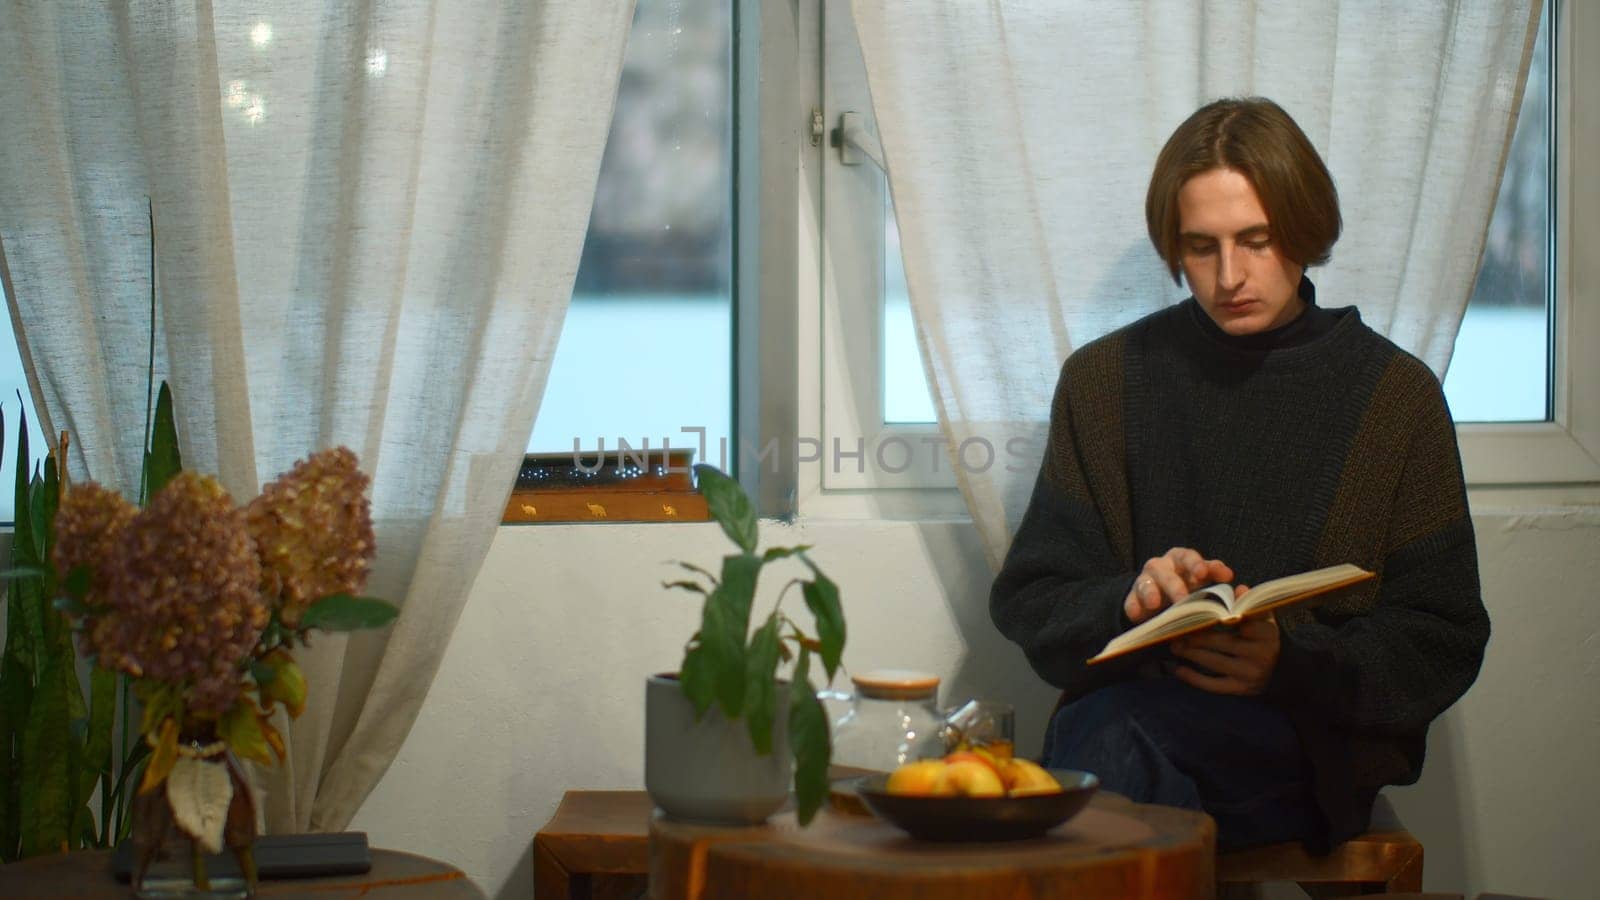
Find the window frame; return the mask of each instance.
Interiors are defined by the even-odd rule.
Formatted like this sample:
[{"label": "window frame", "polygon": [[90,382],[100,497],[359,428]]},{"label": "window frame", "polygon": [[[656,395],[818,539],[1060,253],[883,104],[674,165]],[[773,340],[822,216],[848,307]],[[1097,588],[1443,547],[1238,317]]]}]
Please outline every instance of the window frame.
[{"label": "window frame", "polygon": [[1555,158],[1552,225],[1554,232],[1553,420],[1539,423],[1463,423],[1456,430],[1468,486],[1490,489],[1503,486],[1580,485],[1600,483],[1600,355],[1578,351],[1600,345],[1600,261],[1591,254],[1576,254],[1573,249],[1600,243],[1600,166],[1595,163],[1600,147],[1600,60],[1573,52],[1575,47],[1600,41],[1600,10],[1591,5],[1553,0],[1554,90],[1553,116]]}]

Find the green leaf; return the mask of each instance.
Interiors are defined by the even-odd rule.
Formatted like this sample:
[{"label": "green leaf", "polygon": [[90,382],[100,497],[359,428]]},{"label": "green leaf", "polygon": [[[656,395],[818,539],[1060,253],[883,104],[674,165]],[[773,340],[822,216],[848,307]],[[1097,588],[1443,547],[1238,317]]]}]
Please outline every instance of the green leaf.
[{"label": "green leaf", "polygon": [[158,393],[150,448],[145,460],[145,503],[162,489],[182,468],[181,458],[176,432],[171,393],[167,383],[163,381]]},{"label": "green leaf", "polygon": [[183,718],[184,708],[180,686],[162,682],[139,682],[137,694],[143,709],[143,713],[139,731],[141,735],[154,733],[163,720],[170,718],[177,720]]},{"label": "green leaf", "polygon": [[[25,407],[21,412],[15,472],[14,517],[12,564],[19,566],[32,564],[38,565],[44,562],[36,556],[31,526],[31,515],[22,514],[32,510],[29,471],[28,433]],[[22,397],[18,391],[19,403]]]},{"label": "green leaf", "polygon": [[718,703],[729,719],[738,719],[743,709],[745,686],[745,642],[749,627],[750,611],[762,562],[759,557],[747,554],[732,554],[724,557],[721,582],[704,602],[700,639]]},{"label": "green leaf", "polygon": [[779,635],[780,618],[775,611],[754,635],[750,643],[746,657],[746,678],[744,706],[748,730],[756,753],[763,756],[772,753],[772,733],[776,710],[776,671],[781,643]]},{"label": "green leaf", "polygon": [[218,721],[218,734],[239,757],[257,762],[265,766],[272,766],[275,761],[261,724],[255,704],[248,696],[241,696]]},{"label": "green leaf", "polygon": [[86,564],[80,564],[72,568],[62,585],[63,589],[73,597],[80,600],[86,596],[92,584],[93,574],[91,567]]},{"label": "green leaf", "polygon": [[86,801],[93,793],[96,782],[100,783],[101,792],[109,798],[112,787],[112,746],[116,707],[117,678],[115,673],[95,665],[90,672],[90,694],[87,736],[84,755],[84,766],[80,773],[80,786],[78,796]]},{"label": "green leaf", "polygon": [[51,559],[51,548],[53,544],[53,522],[59,502],[59,484],[55,457],[52,451],[45,457],[42,484],[35,483],[30,511],[30,525],[37,555],[36,559],[42,563],[49,563]]},{"label": "green leaf", "polygon": [[795,759],[794,780],[798,820],[803,825],[808,824],[821,806],[827,792],[827,775],[831,751],[826,714],[809,681],[809,651],[802,648],[790,686],[789,727],[790,747]]},{"label": "green leaf", "polygon": [[705,578],[714,586],[719,582],[715,574],[695,564],[681,561],[676,564],[684,569],[694,574],[700,575]]},{"label": "green leaf", "polygon": [[679,674],[681,689],[694,706],[697,720],[710,708],[715,698],[715,684],[704,646],[696,645],[687,651],[681,665]]},{"label": "green leaf", "polygon": [[846,639],[846,627],[836,585],[824,575],[814,570],[814,580],[802,584],[803,596],[816,622],[818,639],[821,646],[820,654],[830,684],[840,663]]},{"label": "green leaf", "polygon": [[811,549],[811,545],[801,545],[794,547],[779,547],[769,548],[763,555],[763,562],[771,562],[775,560],[803,554],[807,551]]},{"label": "green leaf", "polygon": [[42,681],[44,667],[48,657],[48,646],[44,626],[44,600],[41,580],[19,580],[11,585],[8,594],[14,600],[10,612],[18,614],[25,634],[25,639],[18,648],[19,655],[28,664],[34,685]]},{"label": "green leaf", "polygon": [[693,466],[700,492],[706,497],[709,513],[719,524],[726,535],[746,553],[754,553],[757,545],[757,521],[754,508],[741,486],[715,467],[703,463]]},{"label": "green leaf", "polygon": [[258,660],[252,659],[249,664],[251,674],[258,687],[267,687],[276,677],[277,671],[274,666],[267,665]]},{"label": "green leaf", "polygon": [[7,616],[7,641],[4,654],[0,659],[0,860],[9,861],[17,858],[20,836],[19,824],[21,775],[19,751],[34,692],[29,665],[20,658],[17,652],[24,639],[21,618],[12,609]]},{"label": "green leaf", "polygon": [[62,670],[71,676],[72,658],[57,655],[50,660],[31,708],[22,743],[22,783],[20,805],[21,855],[28,856],[60,851],[68,844],[72,817],[71,800],[71,763],[69,699]]},{"label": "green leaf", "polygon": [[708,593],[707,589],[702,585],[696,582],[685,580],[678,580],[680,581],[663,582],[662,586],[667,590],[677,589],[689,591],[703,595]]},{"label": "green leaf", "polygon": [[326,631],[348,631],[379,627],[388,624],[398,615],[398,608],[382,599],[366,597],[357,597],[345,594],[333,594],[316,601],[310,605],[302,616],[301,625],[302,629],[318,629]]},{"label": "green leaf", "polygon": [[273,702],[283,703],[290,717],[297,718],[304,711],[308,689],[305,675],[289,653],[285,650],[279,650],[272,653],[262,661],[262,665],[272,670],[272,677],[265,683],[258,681],[259,691],[263,707],[270,709]]},{"label": "green leaf", "polygon": [[30,578],[42,578],[50,574],[50,570],[40,565],[23,565],[0,571],[0,579],[11,580]]}]

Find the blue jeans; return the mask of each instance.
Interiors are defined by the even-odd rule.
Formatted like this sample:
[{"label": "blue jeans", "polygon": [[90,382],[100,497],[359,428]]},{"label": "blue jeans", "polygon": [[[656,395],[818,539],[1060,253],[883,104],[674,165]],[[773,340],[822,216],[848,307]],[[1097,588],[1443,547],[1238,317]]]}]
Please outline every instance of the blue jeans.
[{"label": "blue jeans", "polygon": [[1288,716],[1258,698],[1213,695],[1168,677],[1121,683],[1092,692],[1056,712],[1045,738],[1044,760],[1048,767],[1089,771],[1099,776],[1103,787],[1138,801],[1203,810],[1216,819],[1219,847],[1227,849],[1272,842],[1307,839],[1323,831],[1321,816],[1311,795],[1311,772]]}]

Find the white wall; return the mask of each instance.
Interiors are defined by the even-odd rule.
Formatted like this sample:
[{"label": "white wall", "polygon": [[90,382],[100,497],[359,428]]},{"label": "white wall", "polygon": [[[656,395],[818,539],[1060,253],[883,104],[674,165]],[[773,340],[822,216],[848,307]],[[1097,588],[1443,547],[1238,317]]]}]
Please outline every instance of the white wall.
[{"label": "white wall", "polygon": [[[501,528],[419,719],[393,766],[351,827],[368,831],[374,844],[426,853],[459,864],[494,897],[529,898],[532,894],[531,841],[567,788],[635,788],[642,785],[642,686],[646,675],[675,668],[683,643],[699,624],[695,599],[659,589],[673,559],[713,561],[727,544],[712,525],[594,525]],[[1393,793],[1403,819],[1426,846],[1428,889],[1567,897],[1589,897],[1600,880],[1600,832],[1591,825],[1600,790],[1593,759],[1600,742],[1600,704],[1594,697],[1600,657],[1600,602],[1596,602],[1594,559],[1600,555],[1600,510],[1590,507],[1529,513],[1480,511],[1477,521],[1486,599],[1495,625],[1487,662],[1475,688],[1433,728],[1423,782]],[[763,522],[764,543],[814,543],[816,558],[841,586],[850,632],[845,664],[860,669],[889,665],[929,669],[946,678],[941,700],[980,694],[1014,700],[1021,746],[1038,746],[1054,694],[1035,679],[1018,651],[996,634],[986,615],[988,572],[970,524],[809,520],[793,527]]]}]

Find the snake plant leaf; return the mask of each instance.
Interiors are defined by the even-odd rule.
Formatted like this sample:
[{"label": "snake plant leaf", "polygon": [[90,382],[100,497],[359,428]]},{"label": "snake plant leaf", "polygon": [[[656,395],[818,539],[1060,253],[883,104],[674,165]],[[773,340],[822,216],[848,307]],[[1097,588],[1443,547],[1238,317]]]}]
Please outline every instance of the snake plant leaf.
[{"label": "snake plant leaf", "polygon": [[90,669],[90,693],[87,735],[84,756],[84,765],[80,773],[79,796],[87,799],[92,793],[96,782],[105,777],[105,787],[110,788],[112,736],[115,721],[117,680],[115,673],[96,665]]},{"label": "snake plant leaf", "polygon": [[802,590],[805,601],[815,620],[822,662],[829,682],[831,682],[840,663],[846,638],[846,628],[837,586],[823,574],[813,569],[813,580],[803,583]]},{"label": "snake plant leaf", "polygon": [[340,594],[333,594],[322,598],[312,603],[306,610],[301,619],[301,627],[305,629],[318,629],[326,631],[348,631],[379,627],[387,624],[398,615],[398,608],[381,599]]},{"label": "snake plant leaf", "polygon": [[[45,561],[37,556],[33,538],[31,516],[26,514],[32,509],[29,470],[28,432],[25,407],[21,414],[15,472],[14,505],[13,557],[11,561],[13,565],[41,564]],[[20,404],[21,398],[19,390],[18,397]]]},{"label": "snake plant leaf", "polygon": [[713,466],[701,463],[693,467],[701,493],[705,496],[711,517],[718,522],[725,534],[746,553],[754,554],[757,544],[757,517],[748,497],[738,483]]},{"label": "snake plant leaf", "polygon": [[20,651],[27,637],[11,591],[7,598],[6,643],[4,653],[0,658],[0,861],[11,861],[17,858],[20,838],[20,796],[22,759],[16,750],[21,748],[24,731],[34,694],[30,664],[22,658]]},{"label": "snake plant leaf", "polygon": [[163,488],[182,469],[182,464],[175,427],[172,396],[168,384],[163,381],[158,392],[150,447],[145,460],[145,503]]},{"label": "snake plant leaf", "polygon": [[751,640],[746,657],[746,678],[744,704],[746,724],[757,755],[766,756],[772,752],[772,734],[776,711],[776,671],[781,643],[779,631],[780,618],[776,610],[755,633]]},{"label": "snake plant leaf", "polygon": [[58,480],[54,453],[47,455],[44,462],[42,479],[37,477],[31,487],[31,501],[29,506],[30,528],[35,551],[35,560],[44,563],[51,560],[51,548],[53,544],[53,522],[59,503],[60,486]]},{"label": "snake plant leaf", "polygon": [[30,709],[23,737],[22,778],[20,804],[21,856],[64,851],[69,845],[72,820],[72,763],[69,752],[70,732],[69,700],[67,687],[69,679],[75,684],[74,661],[71,656],[55,655],[49,660]]},{"label": "snake plant leaf", "polygon": [[791,680],[789,714],[789,741],[795,760],[794,778],[797,818],[802,825],[808,824],[821,806],[827,791],[827,774],[831,752],[826,714],[809,680],[809,650],[802,649]]}]

